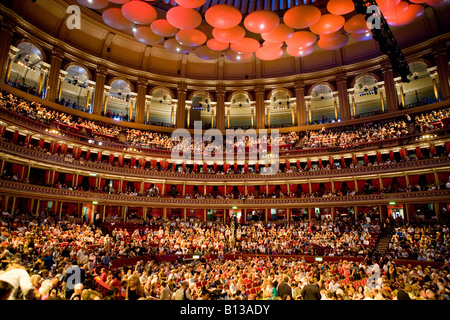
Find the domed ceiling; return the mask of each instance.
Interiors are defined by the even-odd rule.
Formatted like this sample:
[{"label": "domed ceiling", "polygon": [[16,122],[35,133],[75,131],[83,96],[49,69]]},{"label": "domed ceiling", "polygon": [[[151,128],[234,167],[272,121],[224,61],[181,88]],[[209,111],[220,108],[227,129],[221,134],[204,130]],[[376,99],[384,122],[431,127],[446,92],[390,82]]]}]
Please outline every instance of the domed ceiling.
[{"label": "domed ceiling", "polygon": [[[260,60],[269,61],[281,58],[285,52],[292,57],[304,57],[314,52],[317,47],[326,50],[337,50],[343,47],[352,39],[356,41],[366,41],[373,38],[363,15],[356,13],[353,0],[307,0],[303,1],[283,0],[274,1],[222,0],[155,0],[151,1],[129,0],[77,0],[78,3],[101,14],[105,24],[117,30],[130,31],[138,41],[151,46],[161,45],[173,53],[185,53],[194,52],[200,59],[209,60],[216,59],[223,55],[231,61],[246,61],[254,56]],[[420,18],[427,6],[437,7],[446,5],[448,0],[378,0],[377,3],[390,26],[405,26]]]},{"label": "domed ceiling", "polygon": [[[310,74],[365,61],[383,56],[362,15],[356,12],[352,0],[183,0],[156,0],[152,1],[124,0],[9,0],[9,8],[22,20],[20,33],[26,37],[31,34],[40,40],[40,45],[46,49],[49,57],[50,44],[59,46],[69,54],[90,62],[85,66],[93,70],[99,57],[115,76],[126,75],[132,81],[136,81],[138,75],[153,79],[155,83],[173,81],[173,77],[195,80],[212,80],[277,79],[298,74]],[[402,50],[446,34],[450,31],[449,0],[377,0]],[[67,24],[70,16],[69,5],[77,5],[81,10],[81,29],[69,28]]]}]

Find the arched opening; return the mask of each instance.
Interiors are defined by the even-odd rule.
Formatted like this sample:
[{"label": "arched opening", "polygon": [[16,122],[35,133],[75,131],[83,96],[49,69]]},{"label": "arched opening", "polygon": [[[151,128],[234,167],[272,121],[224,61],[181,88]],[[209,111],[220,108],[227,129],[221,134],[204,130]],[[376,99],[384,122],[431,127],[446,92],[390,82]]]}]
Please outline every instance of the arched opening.
[{"label": "arched opening", "polygon": [[[438,99],[438,95],[437,98],[434,91],[433,82],[430,72],[428,70],[428,65],[424,61],[418,60],[409,63],[411,74],[409,83],[403,83],[403,89],[405,100],[405,104],[406,108],[413,107],[434,102]],[[436,88],[438,92],[440,86],[438,81],[439,77],[436,77]]]},{"label": "arched opening", "polygon": [[267,112],[267,117],[266,121],[268,127],[274,128],[278,127],[295,126],[295,108],[293,103],[291,106],[291,96],[288,90],[282,89],[277,89],[272,92],[269,98],[269,104]]},{"label": "arched opening", "polygon": [[92,93],[89,89],[89,80],[90,80],[88,72],[85,67],[76,64],[72,64],[67,67],[66,71],[67,73],[62,84],[60,102],[63,105],[75,109],[88,112],[92,112],[92,99],[90,98],[88,99],[88,95],[92,95]]},{"label": "arched opening", "polygon": [[24,91],[34,95],[43,96],[44,94],[43,78],[44,76],[42,67],[43,61],[43,54],[37,46],[27,41],[23,41],[17,45],[17,52],[11,65],[11,69],[7,81],[9,85],[16,87]]},{"label": "arched opening", "polygon": [[350,108],[352,116],[355,118],[371,116],[378,113],[382,111],[379,89],[377,85],[378,81],[373,75],[364,75],[355,79],[353,97],[355,105],[353,105],[353,99]]},{"label": "arched opening", "polygon": [[[318,84],[314,86],[311,90],[310,105],[308,110],[310,122],[313,124],[336,122],[335,104],[331,86],[325,83],[326,84]],[[341,119],[340,118],[338,109],[337,119]]]},{"label": "arched opening", "polygon": [[202,125],[202,129],[208,129],[212,127],[213,122],[216,122],[212,118],[215,114],[212,106],[212,102],[211,97],[208,92],[204,91],[200,91],[198,92],[194,92],[191,99],[190,108],[188,109],[189,115],[186,120],[186,124],[188,128],[194,128],[194,121],[201,121]]},{"label": "arched opening", "polygon": [[225,118],[226,122],[225,124],[226,128],[239,128],[246,129],[251,128],[256,126],[255,110],[250,97],[247,92],[237,92],[232,94],[229,102],[225,104]]},{"label": "arched opening", "polygon": [[102,110],[104,111],[106,116],[120,121],[129,121],[130,117],[131,107],[133,102],[131,98],[132,89],[128,81],[121,79],[115,79],[110,84],[110,88],[109,95],[107,103],[106,110]]},{"label": "arched opening", "polygon": [[163,87],[159,87],[151,92],[151,98],[150,103],[147,104],[146,117],[147,123],[152,125],[163,126],[174,126],[176,119],[176,110],[172,100],[172,95],[169,89]]}]

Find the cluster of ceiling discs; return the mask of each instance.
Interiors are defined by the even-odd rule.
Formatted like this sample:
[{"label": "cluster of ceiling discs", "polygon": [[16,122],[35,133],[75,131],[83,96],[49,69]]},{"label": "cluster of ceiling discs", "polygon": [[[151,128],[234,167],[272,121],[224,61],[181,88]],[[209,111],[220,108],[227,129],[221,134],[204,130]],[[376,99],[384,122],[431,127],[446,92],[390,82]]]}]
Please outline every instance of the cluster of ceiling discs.
[{"label": "cluster of ceiling discs", "polygon": [[[181,54],[193,52],[200,58],[206,60],[216,59],[223,55],[231,61],[244,61],[254,57],[267,61],[279,59],[286,52],[289,56],[302,57],[312,54],[317,46],[324,50],[336,50],[345,46],[351,37],[359,41],[372,40],[372,35],[364,16],[360,14],[353,15],[346,20],[345,15],[355,11],[353,0],[328,0],[326,13],[313,5],[301,4],[289,9],[280,17],[277,13],[267,10],[254,11],[244,17],[237,7],[225,4],[214,5],[207,9],[203,17],[197,9],[204,5],[207,0],[175,0],[177,4],[168,10],[164,19],[158,19],[156,10],[149,1],[133,0],[76,0],[81,4],[92,9],[103,9],[102,18],[107,25],[118,30],[132,30],[137,40],[150,46],[162,44],[168,51]],[[437,6],[445,4],[449,0],[377,0],[380,9],[390,26],[402,26],[417,20],[424,12],[424,5]],[[209,36],[199,28],[205,22],[213,29]],[[251,34],[259,34],[262,41],[255,39]],[[108,8],[110,2],[121,6]]]}]

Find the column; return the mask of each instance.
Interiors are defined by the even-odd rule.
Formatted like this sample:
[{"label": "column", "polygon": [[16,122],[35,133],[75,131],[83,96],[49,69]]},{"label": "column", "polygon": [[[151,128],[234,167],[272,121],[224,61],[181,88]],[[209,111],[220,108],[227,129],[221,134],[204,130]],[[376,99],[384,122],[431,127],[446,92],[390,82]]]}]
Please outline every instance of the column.
[{"label": "column", "polygon": [[[102,66],[98,66],[96,69],[95,82],[95,88],[93,102],[93,113],[97,115],[101,115],[102,108],[102,106],[104,111],[104,115],[106,115],[106,111],[104,107],[105,106],[104,101],[106,78],[107,72],[107,68],[106,68]],[[107,96],[108,94],[106,94],[106,98]],[[109,89],[108,92],[109,93]]]},{"label": "column", "polygon": [[351,118],[350,115],[350,110],[348,93],[347,88],[347,76],[344,74],[339,74],[336,78],[338,91],[339,103],[339,107],[341,115],[341,120],[348,120]]},{"label": "column", "polygon": [[255,87],[255,95],[256,103],[255,107],[256,115],[256,125],[257,129],[264,129],[265,127],[265,114],[264,97],[264,93],[265,91],[264,86],[259,85]]},{"label": "column", "polygon": [[357,112],[356,107],[356,105],[354,89],[350,89],[349,92],[350,98],[351,96],[352,106],[353,117],[354,119],[357,115],[356,110]]},{"label": "column", "polygon": [[[59,103],[61,99],[62,89],[65,77],[67,75],[67,71],[61,70],[60,71],[59,78],[59,82],[56,99],[56,102]],[[47,95],[47,100],[51,101],[49,97],[49,95]],[[50,88],[49,91],[51,91]],[[50,95],[50,92],[49,93]]]},{"label": "column", "polygon": [[437,69],[440,85],[441,95],[444,100],[450,98],[449,72],[449,68],[447,55],[447,51],[446,44],[442,43],[443,44],[439,44],[432,48],[432,53],[434,57]]},{"label": "column", "polygon": [[37,199],[37,204],[35,213],[37,217],[38,213],[39,215],[40,200],[41,199]]},{"label": "column", "polygon": [[10,47],[8,57],[9,60],[8,61],[6,69],[5,83],[9,83],[8,82],[10,78],[11,71],[13,62],[19,49],[15,47],[11,46]]},{"label": "column", "polygon": [[227,115],[227,128],[230,128],[230,113],[231,107],[227,107],[226,109]]},{"label": "column", "polygon": [[185,206],[183,209],[183,220],[186,221],[187,219],[187,210]]},{"label": "column", "polygon": [[102,218],[102,222],[106,221],[105,220],[106,214],[106,209],[107,205],[105,205],[107,204],[103,205]]},{"label": "column", "polygon": [[267,127],[269,128],[271,127],[270,120],[270,110],[271,112],[270,104],[266,105],[265,108],[267,108]]},{"label": "column", "polygon": [[311,97],[309,96],[310,97],[305,97],[306,101],[306,105],[308,112],[308,123],[311,124],[312,124],[312,118],[311,101]]},{"label": "column", "polygon": [[141,78],[138,81],[137,100],[136,100],[135,121],[137,123],[142,123],[144,122],[145,110],[148,80]]},{"label": "column", "polygon": [[385,90],[386,92],[386,96],[388,111],[394,111],[398,110],[399,105],[397,92],[395,87],[393,70],[391,65],[390,62],[386,62],[381,65],[381,68],[383,77]]},{"label": "column", "polygon": [[175,124],[174,119],[175,119],[174,114],[175,116],[175,105],[172,105],[171,114],[171,123],[170,121],[172,128]]},{"label": "column", "polygon": [[295,126],[295,113],[294,106],[291,105],[291,125],[294,126]]},{"label": "column", "polygon": [[176,121],[176,127],[179,128],[185,128],[185,122],[186,112],[185,108],[186,102],[185,103],[186,99],[187,88],[186,84],[179,84],[177,88],[177,105],[176,116],[177,114]]},{"label": "column", "polygon": [[4,81],[9,57],[11,42],[12,44],[13,35],[16,30],[16,27],[13,22],[8,19],[9,18],[4,17],[2,21],[0,32],[0,72],[1,80]]},{"label": "column", "polygon": [[403,84],[401,81],[396,81],[395,83],[397,88],[400,95],[400,100],[403,108],[405,108],[406,104],[405,101],[405,97],[404,93]]},{"label": "column", "polygon": [[163,210],[163,220],[166,220],[167,218],[167,207],[164,207]]},{"label": "column", "polygon": [[190,117],[191,105],[189,104],[188,103],[186,107],[187,111],[187,120],[186,123],[187,121],[186,125],[188,129],[190,126]]},{"label": "column", "polygon": [[132,121],[135,117],[135,112],[134,108],[136,101],[136,94],[134,93],[130,93],[130,97],[128,105],[129,114],[128,115],[128,121]]},{"label": "column", "polygon": [[254,107],[251,107],[251,128],[254,128]]},{"label": "column", "polygon": [[43,92],[43,88],[46,88],[45,81],[47,77],[47,73],[49,72],[50,67],[51,66],[46,63],[43,62],[40,67],[40,73],[38,85],[38,93],[37,93],[39,97],[42,97]]},{"label": "column", "polygon": [[205,207],[204,209],[203,222],[206,222],[207,220],[207,210]]},{"label": "column", "polygon": [[225,130],[225,95],[226,91],[224,87],[218,86],[220,87],[216,87],[216,95],[217,99],[216,104],[216,128],[220,130]]},{"label": "column", "polygon": [[[146,112],[146,122],[148,125],[150,118],[150,108],[151,100],[151,96],[147,95],[146,98],[145,104]],[[173,108],[172,106],[172,110],[173,112]],[[172,120],[171,121],[172,123]]]},{"label": "column", "polygon": [[435,212],[436,218],[436,222],[439,223],[439,219],[440,213],[439,208],[439,204],[438,202],[434,202],[433,205],[434,210]]},{"label": "column", "polygon": [[336,123],[338,120],[338,110],[337,101],[338,95],[335,93],[333,93],[334,110],[335,118]]},{"label": "column", "polygon": [[48,80],[47,84],[48,86],[46,98],[49,101],[55,101],[55,99],[59,99],[57,101],[58,103],[61,99],[57,97],[61,94],[58,91],[58,82],[62,88],[61,71],[62,60],[64,56],[64,52],[62,49],[54,47],[52,51],[50,62],[50,68]]},{"label": "column", "polygon": [[60,201],[59,213],[58,214],[60,220],[62,216],[63,202],[64,201]]},{"label": "column", "polygon": [[212,107],[210,108],[211,118],[211,128],[214,128],[214,108]]},{"label": "column", "polygon": [[430,73],[430,77],[432,80],[434,95],[436,100],[440,99],[439,98],[439,95],[438,90],[436,78],[438,75],[436,71],[434,71]]},{"label": "column", "polygon": [[305,92],[305,85],[304,81],[296,81],[294,84],[296,98],[297,116],[297,123],[299,126],[302,125],[306,125],[307,121],[306,116]]},{"label": "column", "polygon": [[379,97],[380,95],[380,100],[381,110],[383,114],[385,112],[385,108],[384,93],[384,85],[380,84],[378,87]]},{"label": "column", "polygon": [[95,84],[93,81],[89,81],[88,84],[88,89],[87,87],[88,93],[87,91],[86,106],[85,105],[86,112],[87,112],[91,113],[91,109],[90,107],[92,92],[93,92],[96,85]]},{"label": "column", "polygon": [[[109,94],[111,87],[109,86],[104,86],[104,94],[105,96],[103,104],[103,115],[106,116],[107,112],[107,108],[109,96]],[[95,109],[95,104],[94,107]],[[95,111],[94,112],[95,114]]]}]

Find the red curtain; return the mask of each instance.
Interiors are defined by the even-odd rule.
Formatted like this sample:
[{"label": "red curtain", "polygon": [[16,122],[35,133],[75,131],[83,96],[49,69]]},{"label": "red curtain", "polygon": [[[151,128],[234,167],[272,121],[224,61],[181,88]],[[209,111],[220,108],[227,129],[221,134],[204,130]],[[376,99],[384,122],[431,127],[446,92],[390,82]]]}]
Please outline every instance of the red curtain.
[{"label": "red curtain", "polygon": [[245,194],[245,186],[237,186],[239,193],[244,194]]},{"label": "red curtain", "polygon": [[130,166],[133,167],[136,165],[136,158],[132,157],[130,161]]},{"label": "red curtain", "polygon": [[374,179],[371,179],[372,184],[378,191],[380,188],[380,183],[378,178]]},{"label": "red curtain", "polygon": [[114,155],[112,154],[110,154],[109,159],[109,163],[112,164],[114,160]]},{"label": "red curtain", "polygon": [[349,189],[350,190],[355,190],[355,182],[353,181],[346,181],[347,186]]},{"label": "red curtain", "polygon": [[12,139],[13,143],[17,143],[17,142],[19,135],[19,131],[15,130],[17,131],[14,131],[13,137]]},{"label": "red curtain", "polygon": [[186,163],[183,162],[182,165],[182,169],[184,173],[186,170]]},{"label": "red curtain", "polygon": [[429,150],[430,148],[430,154],[432,155],[436,155],[436,148],[434,144],[431,144]]},{"label": "red curtain", "polygon": [[[431,184],[436,184],[436,181],[434,173],[430,174],[425,174],[425,176],[427,180],[428,183]],[[418,183],[417,181],[416,184]],[[419,180],[419,177],[418,178]]]},{"label": "red curtain", "polygon": [[[409,175],[408,178],[409,182],[411,186],[417,185],[419,181],[419,177],[421,176],[418,175]],[[434,173],[433,175],[433,181],[434,179]]]},{"label": "red curtain", "polygon": [[72,174],[66,173],[65,176],[65,183],[70,186],[71,186],[73,181],[74,175]]},{"label": "red curtain", "polygon": [[207,162],[203,163],[203,172],[206,172],[207,170],[207,163],[205,163]]},{"label": "red curtain", "polygon": [[358,190],[361,191],[361,190],[365,185],[366,180],[357,180]]},{"label": "red curtain", "polygon": [[290,184],[289,189],[290,193],[295,193],[297,190],[297,184]]},{"label": "red curtain", "polygon": [[406,178],[404,177],[396,177],[397,180],[400,185],[400,186],[405,187],[406,187]]},{"label": "red curtain", "polygon": [[446,183],[448,180],[448,178],[450,174],[449,172],[441,172],[437,174],[439,175],[438,176],[440,183]]},{"label": "red curtain", "polygon": [[334,182],[334,187],[335,191],[339,191],[342,187],[342,182],[340,181],[334,181],[333,184]]},{"label": "red curtain", "polygon": [[269,194],[271,194],[275,192],[275,190],[276,186],[274,185],[270,185],[269,184],[268,189]]},{"label": "red curtain", "polygon": [[344,168],[346,167],[345,162],[345,158],[343,157],[341,157],[341,167]]},{"label": "red curtain", "polygon": [[249,169],[248,168],[248,163],[245,163],[244,166],[244,172],[247,173],[248,173]]},{"label": "red curtain", "polygon": [[332,189],[331,182],[325,182],[324,185],[326,191],[331,191]]},{"label": "red curtain", "polygon": [[311,169],[311,161],[309,158],[307,161],[307,168],[310,169]]},{"label": "red curtain", "polygon": [[247,190],[248,194],[253,194],[255,189],[255,187],[253,186],[247,186]]},{"label": "red curtain", "polygon": [[144,158],[140,158],[139,161],[139,165],[141,168],[145,167],[146,161],[146,159]]},{"label": "red curtain", "polygon": [[280,186],[281,192],[285,194],[287,194],[287,185],[283,184],[281,185]]},{"label": "red curtain", "polygon": [[194,185],[186,185],[185,188],[185,193],[187,194],[191,194],[194,188]]},{"label": "red curtain", "polygon": [[51,176],[51,172],[47,170],[45,172],[45,178],[46,184],[50,184],[51,182],[50,180]]},{"label": "red curtain", "polygon": [[102,157],[102,153],[103,152],[99,151],[97,153],[97,161],[101,161]]},{"label": "red curtain", "polygon": [[255,166],[255,171],[258,172],[259,172],[259,163],[256,163]]},{"label": "red curtain", "polygon": [[[77,159],[77,153],[78,147],[75,147],[75,145],[72,149],[72,157],[75,159]],[[42,141],[44,140],[42,139],[41,139]]]},{"label": "red curtain", "polygon": [[133,182],[134,190],[135,188],[136,192],[140,192],[141,184],[141,182]]},{"label": "red curtain", "polygon": [[286,169],[289,170],[290,170],[290,162],[288,162],[290,161],[286,162]]},{"label": "red curtain", "polygon": [[450,142],[448,141],[446,141],[444,147],[445,145],[445,149],[447,153],[450,153]]},{"label": "red curtain", "polygon": [[217,165],[218,164],[214,163],[214,172],[217,172]]},{"label": "red curtain", "polygon": [[376,154],[377,162],[380,163],[382,162],[382,156],[380,152],[377,152]]},{"label": "red curtain", "polygon": [[151,162],[151,167],[154,168],[156,168],[157,164],[157,160],[151,160],[150,164]]},{"label": "red curtain", "polygon": [[113,186],[114,190],[119,191],[119,180],[113,180]]},{"label": "red curtain", "polygon": [[172,185],[168,184],[165,184],[165,187],[163,193],[165,196],[171,189]]},{"label": "red curtain", "polygon": [[[86,153],[85,159],[88,160],[89,160],[91,151],[88,149]],[[57,147],[56,148],[57,150]]]},{"label": "red curtain", "polygon": [[124,162],[124,155],[119,155],[118,160],[118,164],[121,168],[123,166]]},{"label": "red curtain", "polygon": [[333,168],[334,163],[334,159],[332,158],[330,158],[329,161],[330,168]]},{"label": "red curtain", "polygon": [[261,192],[264,193],[266,193],[266,186],[264,185],[260,185],[259,187]]},{"label": "red curtain", "polygon": [[300,169],[301,167],[299,159],[296,163],[297,167],[297,169]]},{"label": "red curtain", "polygon": [[401,158],[404,159],[405,159],[405,153],[403,149],[400,149],[399,152]]},{"label": "red curtain", "polygon": [[390,152],[389,150],[389,157],[392,162],[395,158],[394,155],[394,154],[395,153],[391,150]]},{"label": "red curtain", "polygon": [[42,148],[43,148],[43,147],[45,143],[44,139],[42,137],[39,141],[39,147]]},{"label": "red curtain", "polygon": [[89,185],[91,188],[95,187],[96,179],[95,177],[89,177],[88,179],[89,181]]},{"label": "red curtain", "polygon": [[62,154],[65,154],[63,155],[67,154],[67,150],[68,146],[66,144],[62,144],[61,146],[61,150],[60,148]]},{"label": "red curtain", "polygon": [[369,161],[368,159],[368,155],[366,154],[364,154],[364,164],[367,165]]},{"label": "red curtain", "polygon": [[353,164],[356,165],[357,165],[357,158],[354,154],[352,157]]},{"label": "red curtain", "polygon": [[237,167],[238,167],[237,163],[234,163],[234,170],[235,174],[237,171]]},{"label": "red curtain", "polygon": [[196,162],[193,166],[193,171],[196,172],[197,172],[197,166]]},{"label": "red curtain", "polygon": [[318,163],[319,168],[322,168],[322,159],[320,159],[319,158]]},{"label": "red curtain", "polygon": [[312,192],[318,192],[320,184],[318,183],[311,183],[311,186]]},{"label": "red curtain", "polygon": [[177,185],[176,187],[179,194],[182,195],[183,193],[183,185]]},{"label": "red curtain", "polygon": [[393,178],[382,178],[382,182],[384,187],[386,186],[390,186],[392,183]]},{"label": "red curtain", "polygon": [[198,185],[197,187],[200,194],[204,194],[205,190],[205,187],[202,185]]},{"label": "red curtain", "polygon": [[418,160],[419,158],[419,160],[423,158],[420,147],[416,147],[416,156]]},{"label": "red curtain", "polygon": [[310,193],[309,184],[300,184],[302,191],[302,192],[309,193]]}]

